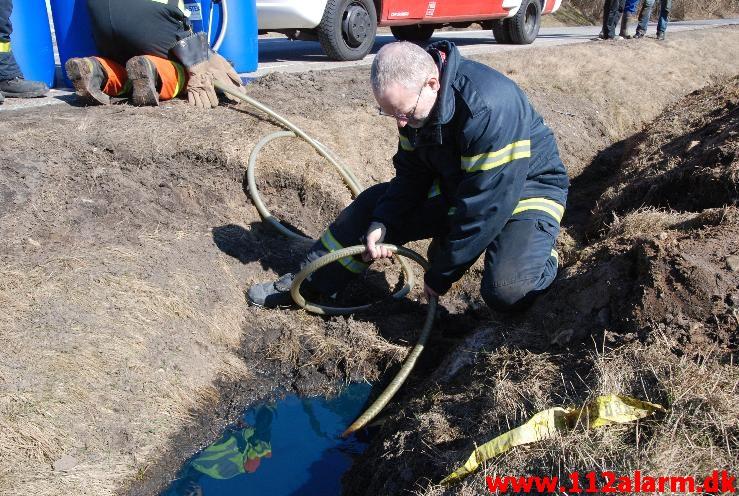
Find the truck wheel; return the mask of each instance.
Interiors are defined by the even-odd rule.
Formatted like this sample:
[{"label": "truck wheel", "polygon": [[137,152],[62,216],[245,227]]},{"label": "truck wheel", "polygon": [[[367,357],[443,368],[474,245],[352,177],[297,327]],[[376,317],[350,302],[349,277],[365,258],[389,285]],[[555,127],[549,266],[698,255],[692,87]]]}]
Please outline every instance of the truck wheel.
[{"label": "truck wheel", "polygon": [[512,42],[510,34],[510,19],[504,19],[502,20],[496,20],[492,22],[492,29],[493,35],[497,43],[502,44],[509,44]]},{"label": "truck wheel", "polygon": [[415,25],[397,26],[393,26],[390,28],[392,33],[397,40],[421,43],[428,41],[434,33],[436,27],[432,24],[413,24]]},{"label": "truck wheel", "polygon": [[317,29],[318,38],[323,50],[329,58],[340,61],[357,60],[361,59],[372,49],[375,39],[377,24],[377,17],[373,0],[328,0],[322,20]]},{"label": "truck wheel", "polygon": [[509,31],[511,40],[514,44],[531,44],[536,38],[539,31],[541,20],[541,5],[539,0],[522,0],[521,6],[515,16],[509,19],[510,23],[510,27]]}]

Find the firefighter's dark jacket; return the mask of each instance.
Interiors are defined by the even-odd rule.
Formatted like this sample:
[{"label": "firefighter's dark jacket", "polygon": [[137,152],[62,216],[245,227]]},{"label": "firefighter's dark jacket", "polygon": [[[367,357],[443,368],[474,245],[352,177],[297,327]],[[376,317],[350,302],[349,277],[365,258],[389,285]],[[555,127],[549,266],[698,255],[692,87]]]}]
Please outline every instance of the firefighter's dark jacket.
[{"label": "firefighter's dark jacket", "polygon": [[[450,206],[448,221],[448,235],[441,241],[424,281],[439,294],[445,293],[467,270],[501,231],[512,216],[550,215],[552,222],[559,222],[564,212],[569,181],[552,132],[532,106],[523,92],[513,81],[489,67],[462,57],[452,42],[442,41],[429,45],[428,50],[442,68],[437,102],[426,124],[421,129],[400,128],[398,151],[393,159],[396,172],[385,195],[380,199],[373,213],[373,219],[383,223],[390,229],[402,229],[402,220],[409,211],[421,207],[433,186],[439,185],[440,193]],[[444,62],[439,52],[447,54]]]}]

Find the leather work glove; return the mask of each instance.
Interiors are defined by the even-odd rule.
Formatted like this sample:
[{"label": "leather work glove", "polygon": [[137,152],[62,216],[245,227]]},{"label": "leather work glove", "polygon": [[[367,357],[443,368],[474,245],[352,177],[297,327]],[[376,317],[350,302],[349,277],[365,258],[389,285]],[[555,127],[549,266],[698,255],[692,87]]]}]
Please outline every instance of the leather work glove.
[{"label": "leather work glove", "polygon": [[210,70],[210,61],[205,61],[188,68],[189,76],[187,86],[188,100],[191,105],[200,108],[214,108],[218,106],[218,100],[213,83],[214,76]]},{"label": "leather work glove", "polygon": [[[223,57],[219,54],[212,52],[210,56],[209,63],[210,71],[213,76],[213,80],[220,82],[222,85],[241,93],[245,92],[241,79],[230,63]],[[228,93],[224,93],[227,98],[233,102],[239,101]]]},{"label": "leather work glove", "polygon": [[187,70],[189,78],[187,84],[188,100],[190,104],[200,108],[209,108],[218,106],[218,100],[213,83],[213,75],[210,62],[211,53],[206,35],[202,33],[192,33],[192,34],[176,42],[169,50],[170,55],[181,62]]}]

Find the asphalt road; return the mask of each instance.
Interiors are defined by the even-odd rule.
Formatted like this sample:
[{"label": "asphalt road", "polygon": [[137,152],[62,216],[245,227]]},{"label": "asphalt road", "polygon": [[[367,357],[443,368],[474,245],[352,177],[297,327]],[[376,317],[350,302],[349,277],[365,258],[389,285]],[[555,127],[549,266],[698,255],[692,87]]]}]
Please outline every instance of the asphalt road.
[{"label": "asphalt road", "polygon": [[[370,55],[360,61],[350,62],[332,62],[324,55],[318,42],[292,41],[285,38],[266,38],[259,41],[259,69],[248,76],[257,76],[272,72],[302,72],[310,70],[322,70],[340,67],[370,65],[374,57]],[[508,45],[496,44],[490,30],[441,31],[434,34],[431,41],[445,39],[453,40],[463,55],[500,52],[527,48],[533,45]],[[600,26],[586,26],[584,27],[558,27],[542,28],[533,46],[538,47],[552,46],[588,42],[598,35]],[[720,19],[700,21],[670,22],[667,34],[682,31],[700,29],[726,25],[739,24],[739,19]],[[376,53],[382,46],[396,40],[388,33],[378,35],[372,54]],[[656,36],[656,24],[650,24],[647,35]]]},{"label": "asphalt road", "polygon": [[[324,55],[318,42],[292,41],[282,37],[259,37],[259,68],[256,72],[242,74],[242,77],[258,77],[271,72],[302,72],[312,70],[323,70],[353,66],[366,66],[371,64],[377,50],[385,44],[395,41],[391,34],[380,33],[377,38],[372,54],[360,61],[348,62],[339,62],[331,61]],[[449,39],[454,41],[464,55],[499,52],[524,49],[531,46],[538,47],[553,46],[588,42],[598,35],[600,26],[586,26],[584,27],[558,27],[542,28],[536,41],[531,45],[502,45],[495,42],[491,32],[487,30],[445,31],[436,33],[431,40]],[[0,112],[64,103],[74,104],[74,95],[68,90],[52,90],[48,97],[36,99],[6,99],[4,104],[0,105]],[[683,31],[709,28],[717,26],[739,24],[739,19],[720,19],[716,20],[670,22],[667,34]],[[656,28],[653,23],[648,30],[649,36],[654,36]]]}]

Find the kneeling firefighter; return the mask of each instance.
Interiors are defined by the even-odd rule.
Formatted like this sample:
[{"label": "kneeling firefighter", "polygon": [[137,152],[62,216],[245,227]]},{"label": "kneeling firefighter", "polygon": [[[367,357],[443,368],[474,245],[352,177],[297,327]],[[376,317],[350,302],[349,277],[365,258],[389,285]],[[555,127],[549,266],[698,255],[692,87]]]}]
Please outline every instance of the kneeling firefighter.
[{"label": "kneeling firefighter", "polygon": [[78,95],[90,104],[109,104],[111,97],[121,97],[130,94],[133,105],[158,105],[159,101],[172,99],[186,91],[189,103],[199,108],[217,107],[218,100],[214,87],[215,80],[241,90],[241,80],[229,62],[209,48],[207,35],[193,31],[185,11],[183,0],[87,0],[94,39],[99,55],[67,60],[65,67]]}]

